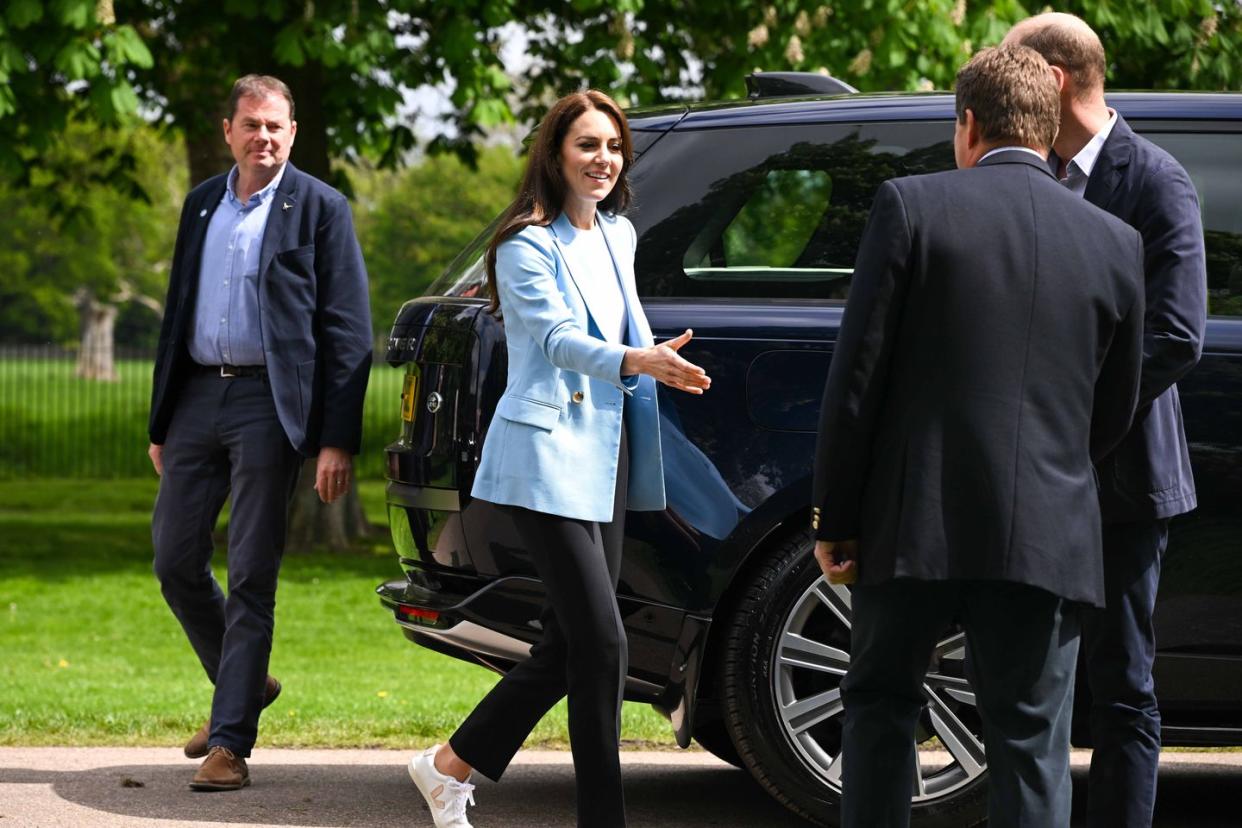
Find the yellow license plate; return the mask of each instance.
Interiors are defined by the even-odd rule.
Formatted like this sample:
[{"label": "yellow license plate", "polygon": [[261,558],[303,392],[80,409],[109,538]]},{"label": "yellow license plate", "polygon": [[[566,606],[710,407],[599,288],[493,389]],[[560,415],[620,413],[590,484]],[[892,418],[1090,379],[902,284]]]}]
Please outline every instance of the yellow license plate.
[{"label": "yellow license plate", "polygon": [[402,420],[407,423],[411,423],[414,418],[414,408],[418,382],[417,375],[411,371],[405,375],[403,388],[401,398],[401,410]]}]

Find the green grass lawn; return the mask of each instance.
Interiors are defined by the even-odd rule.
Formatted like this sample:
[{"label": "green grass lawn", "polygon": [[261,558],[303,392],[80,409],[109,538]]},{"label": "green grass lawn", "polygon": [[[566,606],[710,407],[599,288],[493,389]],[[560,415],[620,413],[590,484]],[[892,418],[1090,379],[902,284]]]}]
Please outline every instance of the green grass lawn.
[{"label": "green grass lawn", "polygon": [[[45,359],[0,358],[0,478],[35,477],[79,477],[96,478],[145,477],[151,472],[146,453],[152,367],[151,360],[118,359],[115,363],[119,379],[115,382],[88,381],[74,377],[75,364],[71,358]],[[381,477],[383,472],[383,447],[398,435],[402,371],[380,362],[373,365],[364,408],[364,438],[358,469],[362,476]]]},{"label": "green grass lawn", "polygon": [[[155,480],[0,481],[0,745],[180,745],[202,724],[209,710],[211,687],[159,591],[150,567],[149,519]],[[271,670],[284,683],[284,693],[262,718],[259,747],[410,747],[444,739],[497,679],[490,672],[409,644],[373,593],[377,583],[400,575],[384,525],[382,483],[363,482],[363,500],[379,533],[350,554],[307,553],[287,555],[282,568]],[[669,724],[647,705],[625,704],[622,737],[629,744],[673,744]],[[567,745],[564,701],[540,724],[527,745]]]}]

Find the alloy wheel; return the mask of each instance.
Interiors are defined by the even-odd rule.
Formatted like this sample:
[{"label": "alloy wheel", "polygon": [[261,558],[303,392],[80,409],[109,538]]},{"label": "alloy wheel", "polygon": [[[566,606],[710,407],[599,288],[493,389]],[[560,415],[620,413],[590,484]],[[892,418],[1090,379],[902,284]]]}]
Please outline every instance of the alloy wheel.
[{"label": "alloy wheel", "polygon": [[[830,584],[822,576],[807,588],[789,612],[782,627],[771,673],[777,717],[786,738],[808,770],[822,779],[837,793],[841,790],[841,731],[843,707],[839,685],[849,665],[849,633],[852,615],[849,588]],[[915,738],[919,761],[912,798],[915,803],[937,799],[969,785],[986,771],[981,722],[977,710],[975,696],[965,675],[965,637],[958,629],[948,629],[938,641],[922,686],[925,703]]]}]

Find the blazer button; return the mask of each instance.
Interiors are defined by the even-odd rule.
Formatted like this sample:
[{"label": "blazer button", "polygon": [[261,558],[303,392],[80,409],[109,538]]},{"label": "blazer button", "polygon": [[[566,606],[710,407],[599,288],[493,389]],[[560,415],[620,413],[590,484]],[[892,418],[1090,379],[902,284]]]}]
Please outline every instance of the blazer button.
[{"label": "blazer button", "polygon": [[572,395],[571,399],[573,403],[579,404],[583,402],[584,398],[583,392],[579,391],[575,391]]}]

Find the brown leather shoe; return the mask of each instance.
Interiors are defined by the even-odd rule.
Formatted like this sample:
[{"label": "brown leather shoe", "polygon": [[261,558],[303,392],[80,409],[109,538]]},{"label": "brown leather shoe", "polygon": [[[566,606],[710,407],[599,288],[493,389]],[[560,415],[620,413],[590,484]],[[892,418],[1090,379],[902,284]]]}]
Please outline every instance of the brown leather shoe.
[{"label": "brown leather shoe", "polygon": [[[208,744],[210,733],[210,718],[191,738],[184,747],[184,753],[187,758],[195,759],[205,757],[208,752]],[[282,689],[281,683],[269,674],[266,678],[263,706],[265,708],[273,703],[280,694]]]},{"label": "brown leather shoe", "polygon": [[227,748],[218,745],[210,748],[207,757],[191,781],[190,788],[197,791],[220,791],[237,790],[250,784],[250,777],[245,760],[237,756]]}]

